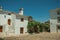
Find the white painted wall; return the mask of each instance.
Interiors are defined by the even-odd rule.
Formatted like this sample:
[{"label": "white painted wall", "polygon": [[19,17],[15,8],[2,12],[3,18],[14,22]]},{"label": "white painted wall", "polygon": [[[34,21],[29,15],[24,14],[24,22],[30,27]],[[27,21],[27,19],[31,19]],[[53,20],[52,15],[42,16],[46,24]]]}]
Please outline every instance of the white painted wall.
[{"label": "white painted wall", "polygon": [[28,21],[26,20],[23,21],[25,22],[21,22],[20,19],[16,19],[15,22],[15,34],[20,34],[20,27],[24,27],[24,33],[28,31],[27,30]]},{"label": "white painted wall", "polygon": [[0,14],[0,25],[6,24],[5,23],[4,15]]},{"label": "white painted wall", "polygon": [[56,28],[57,24],[57,20],[55,19],[51,19],[50,22],[50,29],[51,33],[56,33],[57,31],[57,26]]},{"label": "white painted wall", "polygon": [[[4,14],[0,14],[0,25],[4,26],[3,27],[3,32],[4,32],[9,29],[8,28],[7,26],[8,26],[7,20],[9,19],[11,19],[13,18],[9,15]],[[11,25],[12,27],[12,22]],[[7,28],[6,29],[6,27],[7,27]]]},{"label": "white painted wall", "polygon": [[[11,19],[11,24],[12,28],[14,24],[15,15],[11,14],[13,15],[1,14],[0,15],[0,25],[3,25],[3,31],[7,30],[8,29],[7,25],[8,27],[8,19]],[[7,27],[7,28],[6,29],[6,27]]]},{"label": "white painted wall", "polygon": [[10,25],[12,28],[12,19],[11,15],[7,15],[5,14],[6,17],[3,19],[5,19],[5,23],[4,26],[5,24],[4,28],[5,28],[4,32],[8,32],[9,28],[8,21],[8,19],[11,19],[11,25]]},{"label": "white painted wall", "polygon": [[3,26],[3,30],[4,32],[4,24],[6,23],[4,17],[4,15],[0,14],[0,25],[2,25]]},{"label": "white painted wall", "polygon": [[[4,14],[0,14],[0,25],[3,25],[3,32],[9,32],[6,30],[9,30],[8,19],[11,19],[11,25],[10,25],[13,29],[15,34],[20,34],[20,27],[24,27],[24,33],[27,32],[28,19],[24,19],[24,22],[21,22],[20,19],[16,19],[16,15],[12,14],[10,15]],[[4,18],[4,16],[5,16],[5,17]]]},{"label": "white painted wall", "polygon": [[57,24],[58,26],[57,17],[57,12],[51,12],[50,15],[50,32],[52,33],[56,33],[57,31]]}]

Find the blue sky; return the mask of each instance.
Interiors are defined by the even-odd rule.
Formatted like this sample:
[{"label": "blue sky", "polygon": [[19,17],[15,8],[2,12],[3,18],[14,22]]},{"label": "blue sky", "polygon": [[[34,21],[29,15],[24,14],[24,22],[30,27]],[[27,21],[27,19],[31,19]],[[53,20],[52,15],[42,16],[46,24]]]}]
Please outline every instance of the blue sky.
[{"label": "blue sky", "polygon": [[44,22],[50,19],[50,14],[49,10],[56,9],[54,8],[59,8],[60,6],[60,0],[0,0],[0,6],[2,6],[4,10],[8,10],[13,12],[17,12],[18,13],[19,12],[19,8],[24,8],[24,15],[28,16],[32,16],[34,20],[42,22]]}]

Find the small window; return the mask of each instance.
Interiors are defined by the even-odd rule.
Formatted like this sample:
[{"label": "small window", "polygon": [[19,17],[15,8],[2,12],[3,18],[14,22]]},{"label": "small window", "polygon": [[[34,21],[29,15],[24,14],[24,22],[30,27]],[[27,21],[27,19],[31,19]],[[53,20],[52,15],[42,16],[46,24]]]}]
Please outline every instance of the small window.
[{"label": "small window", "polygon": [[57,11],[57,14],[60,15],[60,11]]},{"label": "small window", "polygon": [[11,21],[12,20],[8,19],[8,25],[11,25]]},{"label": "small window", "polygon": [[57,17],[58,23],[60,23],[60,17]]},{"label": "small window", "polygon": [[8,13],[8,15],[11,15],[11,13]]},{"label": "small window", "polygon": [[21,18],[21,22],[25,21],[24,20],[24,18]]},{"label": "small window", "polygon": [[6,18],[6,15],[4,15],[4,18]]},{"label": "small window", "polygon": [[58,24],[57,29],[60,29],[60,25],[59,26]]}]

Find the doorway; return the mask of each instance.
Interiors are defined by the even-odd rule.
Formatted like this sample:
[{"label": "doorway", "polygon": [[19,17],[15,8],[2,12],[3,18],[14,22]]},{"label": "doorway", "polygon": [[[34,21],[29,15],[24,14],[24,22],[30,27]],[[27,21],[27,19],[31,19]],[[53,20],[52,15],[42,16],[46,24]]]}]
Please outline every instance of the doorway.
[{"label": "doorway", "polygon": [[3,26],[0,26],[0,32],[4,31],[3,30]]},{"label": "doorway", "polygon": [[24,28],[22,26],[20,29],[20,33],[23,34],[24,30]]},{"label": "doorway", "polygon": [[57,32],[60,33],[60,25],[57,25],[56,28],[57,28]]}]

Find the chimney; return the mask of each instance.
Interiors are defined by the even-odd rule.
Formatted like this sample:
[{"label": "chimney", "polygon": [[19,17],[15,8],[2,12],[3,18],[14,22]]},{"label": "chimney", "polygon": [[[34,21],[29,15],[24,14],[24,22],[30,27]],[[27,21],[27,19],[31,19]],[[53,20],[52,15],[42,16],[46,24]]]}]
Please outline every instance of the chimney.
[{"label": "chimney", "polygon": [[2,6],[0,6],[0,11],[2,11]]},{"label": "chimney", "polygon": [[20,8],[19,11],[19,15],[23,15],[23,8]]}]

